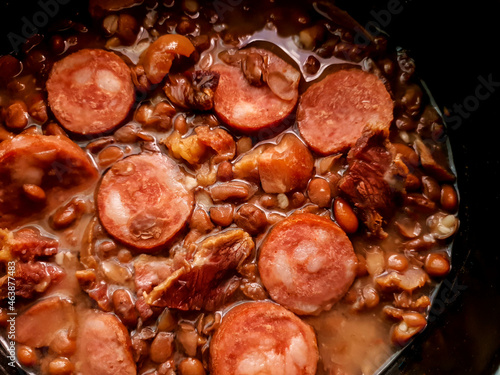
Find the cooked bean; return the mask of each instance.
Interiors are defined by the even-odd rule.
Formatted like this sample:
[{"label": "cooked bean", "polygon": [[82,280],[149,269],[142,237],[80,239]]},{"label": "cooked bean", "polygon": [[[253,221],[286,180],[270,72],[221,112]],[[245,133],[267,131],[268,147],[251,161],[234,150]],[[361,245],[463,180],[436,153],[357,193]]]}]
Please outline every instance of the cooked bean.
[{"label": "cooked bean", "polygon": [[22,64],[18,59],[11,55],[7,54],[8,55],[0,56],[0,82],[7,83],[11,79],[18,75],[22,70]]},{"label": "cooked bean", "polygon": [[447,275],[450,269],[450,263],[448,259],[441,254],[433,253],[427,256],[425,260],[424,267],[429,276],[434,277],[441,277]]},{"label": "cooked bean", "polygon": [[337,197],[334,202],[333,208],[335,219],[341,228],[347,233],[353,233],[357,231],[359,224],[357,217],[354,212],[350,205],[341,197]]},{"label": "cooked bean", "polygon": [[308,196],[312,203],[316,204],[320,207],[329,207],[331,200],[331,192],[329,183],[325,179],[319,178],[313,178],[310,182],[308,188]]},{"label": "cooked bean", "polygon": [[191,19],[187,17],[182,17],[180,21],[177,25],[176,28],[176,32],[181,35],[191,34],[192,33],[196,30],[197,26],[195,22]]},{"label": "cooked bean", "polygon": [[5,114],[5,125],[12,129],[19,130],[23,129],[27,126],[28,122],[28,112],[26,104],[22,101],[15,101],[7,107]]},{"label": "cooked bean", "polygon": [[198,342],[199,336],[193,326],[189,324],[180,324],[180,329],[176,333],[176,338],[178,342],[182,347],[188,356],[195,356],[197,352]]},{"label": "cooked bean", "polygon": [[211,188],[210,191],[213,201],[239,200],[245,200],[249,198],[251,193],[249,185],[245,183],[237,181],[232,181],[225,183],[216,185]]},{"label": "cooked bean", "polygon": [[359,254],[356,254],[357,258],[356,274],[358,277],[362,277],[368,275],[368,271],[366,259],[363,255]]},{"label": "cooked bean", "polygon": [[29,100],[29,107],[28,112],[31,117],[38,122],[42,124],[48,120],[47,106],[45,101],[41,95],[35,95],[35,97]]},{"label": "cooked bean", "polygon": [[262,207],[267,208],[272,208],[277,206],[278,204],[277,196],[275,195],[268,194],[264,194],[259,197],[259,203]]},{"label": "cooked bean", "polygon": [[299,42],[304,49],[311,50],[319,44],[323,40],[325,33],[325,28],[322,24],[318,24],[305,29],[299,32]]},{"label": "cooked bean", "polygon": [[98,157],[99,159],[99,165],[102,167],[106,167],[112,164],[120,159],[124,156],[124,153],[122,149],[116,146],[111,146],[106,148],[100,152]]},{"label": "cooked bean", "polygon": [[238,140],[236,143],[236,147],[237,155],[240,155],[251,150],[252,146],[252,139],[249,137],[244,136],[239,139]]},{"label": "cooked bean", "polygon": [[400,101],[405,110],[408,115],[413,116],[419,114],[422,102],[423,93],[418,85],[410,85],[406,90],[405,94],[403,96]]},{"label": "cooked bean", "polygon": [[117,21],[116,28],[116,36],[118,36],[122,43],[126,45],[130,45],[134,43],[137,38],[137,35],[139,31],[139,26],[136,20],[133,16],[126,14],[120,14]]},{"label": "cooked bean", "polygon": [[174,337],[173,333],[167,332],[159,332],[154,339],[151,344],[149,353],[151,360],[157,363],[162,363],[168,360],[171,356],[174,350]]},{"label": "cooked bean", "polygon": [[130,262],[133,258],[132,253],[128,250],[126,249],[122,249],[118,251],[117,258],[121,263],[126,263]]},{"label": "cooked bean", "polygon": [[51,218],[51,226],[57,230],[66,228],[70,226],[78,220],[85,210],[86,204],[82,199],[78,198],[74,198],[66,205],[61,207],[55,211]]},{"label": "cooked bean", "polygon": [[459,222],[457,218],[453,215],[442,212],[439,212],[427,218],[427,227],[431,230],[432,236],[438,239],[445,239],[451,236],[457,231]]},{"label": "cooked bean", "polygon": [[201,233],[206,233],[213,229],[214,225],[211,221],[209,216],[205,210],[200,208],[196,208],[193,213],[189,224],[191,229],[199,231]]},{"label": "cooked bean", "polygon": [[213,223],[222,227],[229,226],[233,221],[234,206],[231,204],[222,204],[224,205],[212,206],[209,211],[210,217]]},{"label": "cooked bean", "polygon": [[189,128],[189,126],[187,123],[185,116],[181,114],[176,117],[175,116],[174,125],[174,130],[178,131],[181,135],[182,135],[186,134]]},{"label": "cooked bean", "polygon": [[418,313],[412,312],[404,313],[401,322],[393,327],[391,334],[391,338],[394,343],[401,346],[405,345],[409,340],[412,337],[423,329],[427,323],[425,317]]},{"label": "cooked bean", "polygon": [[157,327],[159,331],[173,331],[177,326],[177,321],[171,309],[166,308],[162,313],[158,319],[157,326]]},{"label": "cooked bean", "polygon": [[395,270],[401,272],[405,271],[408,267],[409,263],[407,258],[402,254],[393,254],[388,257],[387,262],[387,267]]},{"label": "cooked bean", "polygon": [[402,236],[406,238],[416,238],[421,234],[422,228],[421,224],[417,221],[416,221],[411,218],[407,217],[402,217],[404,218],[399,218],[395,221],[395,225],[399,231]]},{"label": "cooked bean", "polygon": [[433,178],[429,176],[423,176],[421,180],[422,182],[423,193],[425,197],[435,202],[439,200],[441,195],[441,189],[438,182]]},{"label": "cooked bean", "polygon": [[445,184],[441,187],[440,198],[440,202],[443,209],[449,212],[453,212],[457,210],[458,204],[458,196],[456,191],[453,186],[446,184]]},{"label": "cooked bean", "polygon": [[223,182],[231,180],[233,178],[232,165],[229,161],[223,161],[218,165],[217,174],[217,178],[219,181],[223,181]]},{"label": "cooked bean", "polygon": [[264,83],[265,66],[264,57],[257,53],[248,53],[243,60],[242,65],[242,70],[245,77],[251,85],[258,86],[262,86]]},{"label": "cooked bean", "polygon": [[306,60],[304,63],[303,68],[304,66],[304,71],[308,74],[313,75],[317,73],[320,67],[320,63],[317,58],[313,57],[315,56],[310,55]]},{"label": "cooked bean", "polygon": [[24,184],[23,187],[23,191],[26,197],[32,201],[36,203],[40,203],[45,202],[46,198],[46,195],[44,190],[40,187],[36,185],[30,184]]},{"label": "cooked bean", "polygon": [[67,135],[63,129],[56,123],[54,122],[52,122],[48,124],[45,129],[45,134],[48,135],[52,135],[67,136]]},{"label": "cooked bean", "polygon": [[111,137],[104,137],[91,142],[87,143],[86,149],[88,150],[92,153],[97,153],[104,149],[107,146],[113,143],[114,143],[114,139]]},{"label": "cooked bean", "polygon": [[76,348],[76,340],[72,337],[70,337],[70,333],[66,330],[61,330],[56,332],[54,337],[49,346],[52,351],[60,355],[65,356],[69,356],[75,352]]},{"label": "cooked bean", "polygon": [[306,199],[303,193],[301,192],[294,192],[289,200],[292,206],[292,207],[296,208],[300,207],[305,203]]},{"label": "cooked bean", "polygon": [[202,364],[198,359],[194,358],[187,358],[183,360],[179,363],[178,369],[181,375],[203,375],[206,373]]},{"label": "cooked bean", "polygon": [[116,314],[125,325],[130,326],[134,326],[137,322],[138,317],[137,313],[135,309],[135,304],[129,292],[124,289],[117,289],[113,294],[112,299],[114,310]]},{"label": "cooked bean", "polygon": [[[176,375],[175,368],[175,361],[173,360],[168,360],[158,366],[157,373],[159,375]],[[157,375],[154,373],[150,374],[153,375]]]},{"label": "cooked bean", "polygon": [[245,230],[249,233],[253,235],[258,234],[267,224],[267,220],[266,215],[264,211],[252,204],[246,203],[241,206],[236,213],[234,217],[235,224],[241,228]]},{"label": "cooked bean", "polygon": [[197,0],[183,0],[182,3],[182,9],[186,12],[192,14],[194,14],[199,11],[200,7],[200,6]]},{"label": "cooked bean", "polygon": [[17,358],[20,364],[24,366],[31,367],[37,364],[38,360],[38,358],[36,352],[33,348],[30,347],[25,345],[19,345],[17,348]]},{"label": "cooked bean", "polygon": [[374,287],[370,285],[366,285],[362,290],[362,294],[364,301],[365,306],[368,308],[373,308],[373,307],[377,306],[380,300],[379,295],[377,291]]},{"label": "cooked bean", "polygon": [[137,139],[138,128],[133,124],[128,124],[124,126],[115,131],[114,136],[117,142],[128,143],[132,143],[136,141]]},{"label": "cooked bean", "polygon": [[61,357],[53,360],[49,363],[48,368],[49,375],[69,375],[73,374],[75,367],[67,358]]}]

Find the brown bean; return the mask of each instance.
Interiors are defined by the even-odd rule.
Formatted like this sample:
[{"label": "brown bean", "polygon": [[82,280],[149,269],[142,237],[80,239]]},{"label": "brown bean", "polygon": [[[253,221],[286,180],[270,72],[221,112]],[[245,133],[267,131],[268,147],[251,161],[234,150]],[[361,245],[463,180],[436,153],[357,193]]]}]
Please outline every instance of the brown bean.
[{"label": "brown bean", "polygon": [[421,180],[422,182],[423,193],[425,197],[431,200],[436,202],[440,199],[441,191],[441,189],[438,182],[433,178],[429,176],[423,176]]},{"label": "brown bean", "polygon": [[171,309],[166,308],[162,313],[158,319],[157,326],[157,327],[159,331],[173,331],[177,326],[177,321]]},{"label": "brown bean", "polygon": [[320,207],[329,207],[331,200],[331,192],[329,183],[325,179],[321,178],[313,178],[310,182],[308,188],[308,196],[312,203],[316,204]]},{"label": "brown bean", "polygon": [[356,274],[358,277],[362,277],[368,275],[368,272],[366,259],[363,255],[359,254],[356,254],[357,258]]},{"label": "brown bean", "polygon": [[71,336],[67,330],[61,330],[56,332],[54,337],[49,346],[50,350],[60,355],[64,356],[68,356],[74,353],[76,349],[76,340]]},{"label": "brown bean", "polygon": [[252,149],[252,139],[249,137],[244,136],[239,139],[238,140],[236,143],[236,147],[237,155],[239,155],[249,151]]},{"label": "brown bean", "polygon": [[353,233],[357,231],[359,224],[358,219],[350,205],[341,197],[337,197],[334,202],[333,208],[334,214],[335,219],[341,228],[347,233]]},{"label": "brown bean", "polygon": [[41,124],[45,123],[48,119],[47,106],[45,102],[45,101],[41,95],[36,95],[35,98],[30,99],[30,103],[28,111],[29,115],[35,120]]},{"label": "brown bean", "polygon": [[162,363],[168,360],[171,356],[174,350],[174,334],[169,332],[158,332],[155,338],[152,342],[150,348],[150,353],[149,353],[151,360],[157,363]]},{"label": "brown bean", "polygon": [[135,18],[128,14],[120,14],[117,21],[116,36],[118,36],[121,42],[126,45],[132,45],[136,41],[139,30],[139,26]]},{"label": "brown bean", "polygon": [[205,210],[200,208],[196,208],[193,213],[189,225],[192,230],[196,230],[201,233],[206,233],[212,230],[215,227],[211,221],[209,216]]},{"label": "brown bean", "polygon": [[440,197],[440,202],[443,209],[449,212],[453,212],[457,210],[458,204],[458,196],[456,191],[453,186],[447,184],[443,184],[441,188]]},{"label": "brown bean", "polygon": [[290,198],[290,203],[292,207],[296,208],[300,207],[305,203],[306,199],[303,193],[301,192],[294,192]]},{"label": "brown bean", "polygon": [[76,222],[81,216],[85,210],[86,204],[82,199],[78,198],[74,198],[66,205],[61,207],[55,211],[51,218],[51,226],[57,230],[66,228],[70,226]]},{"label": "brown bean", "polygon": [[320,67],[320,63],[317,58],[311,55],[306,59],[303,66],[305,72],[310,75],[315,75],[318,71]]},{"label": "brown bean", "polygon": [[202,364],[198,359],[194,358],[187,358],[183,360],[179,363],[178,369],[181,375],[205,375],[205,371],[203,366]]},{"label": "brown bean", "polygon": [[189,128],[189,126],[184,115],[181,114],[176,117],[175,118],[173,126],[174,126],[174,130],[178,131],[181,135],[182,135],[186,134]]},{"label": "brown bean", "polygon": [[246,203],[241,206],[236,213],[234,217],[234,220],[237,226],[247,231],[249,234],[254,235],[258,234],[268,223],[264,211],[252,204]]},{"label": "brown bean", "polygon": [[111,146],[106,148],[100,152],[98,157],[99,161],[98,162],[100,167],[106,167],[112,164],[121,159],[124,155],[124,153],[122,149],[116,146]]},{"label": "brown bean", "polygon": [[222,161],[218,166],[217,174],[217,178],[219,181],[223,181],[223,182],[231,180],[233,177],[232,164],[228,161]]},{"label": "brown bean", "polygon": [[133,124],[128,124],[124,126],[115,131],[114,136],[117,142],[128,143],[132,143],[136,141],[137,140],[137,136],[138,130],[137,126]]},{"label": "brown bean", "polygon": [[26,197],[30,200],[36,203],[41,203],[45,202],[46,198],[46,195],[44,190],[40,187],[36,185],[30,184],[24,184],[23,187],[23,191]]},{"label": "brown bean", "polygon": [[418,313],[414,312],[409,312],[403,314],[402,318],[403,320],[392,328],[391,339],[393,343],[401,346],[405,345],[409,340],[412,337],[423,329],[427,323],[425,317]]},{"label": "brown bean", "polygon": [[97,153],[104,149],[107,146],[114,143],[114,141],[113,137],[103,137],[88,143],[86,147],[86,149],[90,151],[92,153]]},{"label": "brown bean", "polygon": [[115,313],[126,326],[135,326],[137,323],[138,316],[135,308],[135,304],[129,292],[124,289],[118,289],[113,293],[112,300],[113,304]]},{"label": "brown bean", "polygon": [[11,79],[18,75],[22,70],[22,64],[18,59],[11,55],[0,56],[0,82],[7,83]]},{"label": "brown bean", "polygon": [[73,364],[66,358],[61,357],[53,360],[49,363],[48,370],[49,375],[69,375],[73,374],[74,370],[75,369]]},{"label": "brown bean", "polygon": [[409,263],[407,258],[402,254],[391,254],[387,259],[387,267],[395,270],[401,272],[405,271],[408,267]]},{"label": "brown bean", "polygon": [[368,308],[372,308],[378,305],[380,299],[379,295],[377,291],[374,287],[370,285],[366,285],[362,290],[362,294],[364,301],[365,306]]},{"label": "brown bean", "polygon": [[19,345],[17,348],[17,358],[20,364],[24,366],[31,367],[37,364],[38,360],[37,354],[35,350],[29,346],[23,345]]},{"label": "brown bean", "polygon": [[67,136],[67,135],[63,129],[56,123],[54,122],[50,122],[45,128],[45,134],[48,135],[52,135]]},{"label": "brown bean", "polygon": [[22,101],[15,101],[8,106],[5,115],[5,125],[11,129],[18,130],[24,129],[28,124],[28,112],[26,104]]},{"label": "brown bean", "polygon": [[222,227],[230,226],[233,221],[234,206],[231,204],[222,204],[224,205],[212,206],[209,211],[210,217],[213,223]]},{"label": "brown bean", "polygon": [[237,181],[233,181],[225,183],[214,185],[210,190],[211,196],[214,201],[239,200],[245,200],[249,198],[251,193],[249,185],[245,183]]},{"label": "brown bean", "polygon": [[450,270],[450,263],[448,259],[444,256],[436,253],[432,253],[427,256],[425,260],[424,267],[425,271],[432,277],[440,277],[444,276],[448,274]]}]

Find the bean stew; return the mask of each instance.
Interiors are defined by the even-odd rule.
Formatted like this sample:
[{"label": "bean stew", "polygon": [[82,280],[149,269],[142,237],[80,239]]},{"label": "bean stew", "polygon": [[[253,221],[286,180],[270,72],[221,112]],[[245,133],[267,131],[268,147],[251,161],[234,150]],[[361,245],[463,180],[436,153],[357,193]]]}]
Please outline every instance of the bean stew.
[{"label": "bean stew", "polygon": [[10,362],[31,374],[125,374],[178,375],[277,374],[375,374],[426,327],[435,289],[451,269],[451,244],[460,224],[457,215],[459,199],[444,121],[415,71],[415,63],[404,48],[392,48],[385,36],[370,34],[345,12],[327,1],[241,0],[237,1],[171,0],[92,0],[73,18],[55,18],[44,32],[30,37],[17,52],[0,56],[0,327]]}]

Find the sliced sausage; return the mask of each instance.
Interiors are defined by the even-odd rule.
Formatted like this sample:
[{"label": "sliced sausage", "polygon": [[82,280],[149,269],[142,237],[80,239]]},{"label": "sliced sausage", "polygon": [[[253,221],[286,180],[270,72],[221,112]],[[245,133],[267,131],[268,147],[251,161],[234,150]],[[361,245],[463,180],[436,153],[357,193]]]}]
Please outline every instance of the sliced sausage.
[{"label": "sliced sausage", "polygon": [[134,102],[135,93],[130,70],[123,60],[113,53],[98,49],[83,49],[68,56],[54,64],[47,83],[48,99],[51,108],[58,121],[69,131],[77,134],[90,135],[111,131],[126,118]]},{"label": "sliced sausage", "polygon": [[240,66],[221,63],[214,65],[212,69],[220,74],[219,84],[215,92],[214,101],[214,109],[218,116],[227,124],[233,128],[248,133],[272,126],[286,118],[294,109],[298,99],[298,86],[300,78],[300,73],[284,61],[269,51],[251,48],[245,52],[262,56],[267,62],[266,67],[267,85],[252,85]]},{"label": "sliced sausage", "polygon": [[268,148],[258,157],[258,169],[261,183],[263,190],[267,193],[286,193],[292,190],[305,188],[312,174],[314,164],[312,155],[304,144],[293,133],[288,133],[283,136],[279,143]]},{"label": "sliced sausage", "polygon": [[184,225],[191,215],[194,199],[193,194],[183,184],[185,176],[173,160],[159,154],[140,154],[131,156],[116,163],[103,177],[97,196],[97,205],[101,222],[109,234],[125,244],[144,252],[154,251],[169,241]]},{"label": "sliced sausage", "polygon": [[136,375],[136,366],[132,355],[130,337],[125,327],[115,315],[99,312],[89,311],[82,314],[79,320],[79,327],[77,339],[76,360],[76,365],[79,374],[84,375]]},{"label": "sliced sausage", "polygon": [[357,259],[350,241],[346,234],[333,222],[329,219],[312,214],[305,213],[294,215],[280,222],[273,227],[261,247],[258,262],[258,267],[263,284],[268,291],[272,299],[295,313],[305,315],[317,314],[323,310],[327,310],[346,293],[354,280],[356,272]]},{"label": "sliced sausage", "polygon": [[313,329],[291,312],[282,307],[271,302],[248,302],[236,306],[228,312],[212,339],[210,347],[211,363],[211,373],[215,375],[238,374],[254,375],[261,374],[286,375],[312,375],[316,373],[318,357],[318,351],[316,339]]},{"label": "sliced sausage", "polygon": [[58,297],[50,297],[34,304],[16,319],[16,342],[36,348],[49,346],[56,337],[62,331],[70,332],[76,328],[76,314],[74,306],[68,301]]},{"label": "sliced sausage", "polygon": [[[10,227],[26,221],[43,212],[43,208],[62,203],[70,196],[89,187],[96,180],[98,175],[97,170],[86,153],[77,145],[66,137],[60,136],[49,136],[30,134],[21,134],[12,139],[3,141],[0,145],[0,227]],[[30,185],[38,187],[47,195],[43,201],[33,201],[26,193],[24,187]]]},{"label": "sliced sausage", "polygon": [[316,152],[322,155],[326,155],[345,151],[355,144],[365,128],[388,132],[393,116],[393,102],[383,83],[376,76],[357,69],[335,71],[321,81],[310,86],[302,96],[298,107],[297,116],[298,128],[306,143]]}]

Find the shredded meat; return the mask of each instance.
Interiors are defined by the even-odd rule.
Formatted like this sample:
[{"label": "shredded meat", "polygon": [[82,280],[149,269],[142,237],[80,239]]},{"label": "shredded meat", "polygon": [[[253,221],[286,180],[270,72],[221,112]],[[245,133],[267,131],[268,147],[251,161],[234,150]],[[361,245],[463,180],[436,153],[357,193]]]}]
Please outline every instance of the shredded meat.
[{"label": "shredded meat", "polygon": [[10,252],[11,256],[24,262],[34,261],[37,258],[49,257],[56,254],[58,251],[58,241],[49,237],[42,236],[39,230],[34,228],[24,228],[18,231],[10,233],[4,230],[0,230],[0,244],[2,251]]},{"label": "shredded meat", "polygon": [[365,132],[348,154],[348,169],[339,183],[339,187],[342,192],[354,205],[359,211],[364,222],[371,234],[383,238],[387,236],[383,228],[384,218],[388,217],[395,206],[397,199],[404,190],[404,183],[408,169],[382,133]]},{"label": "shredded meat", "polygon": [[238,280],[232,279],[238,269],[254,249],[254,243],[249,234],[240,229],[224,232],[206,239],[199,244],[192,260],[183,267],[177,270],[166,280],[146,296],[146,303],[155,306],[174,308],[182,310],[198,310],[202,309],[213,310],[240,286]]},{"label": "shredded meat", "polygon": [[[29,262],[27,263],[17,262],[14,276],[15,288],[15,294],[20,297],[30,299],[36,296],[37,294],[45,292],[50,286],[59,282],[64,277],[65,273],[60,267],[52,264],[41,262]],[[8,297],[8,275],[4,275],[0,280],[0,300]]]}]

